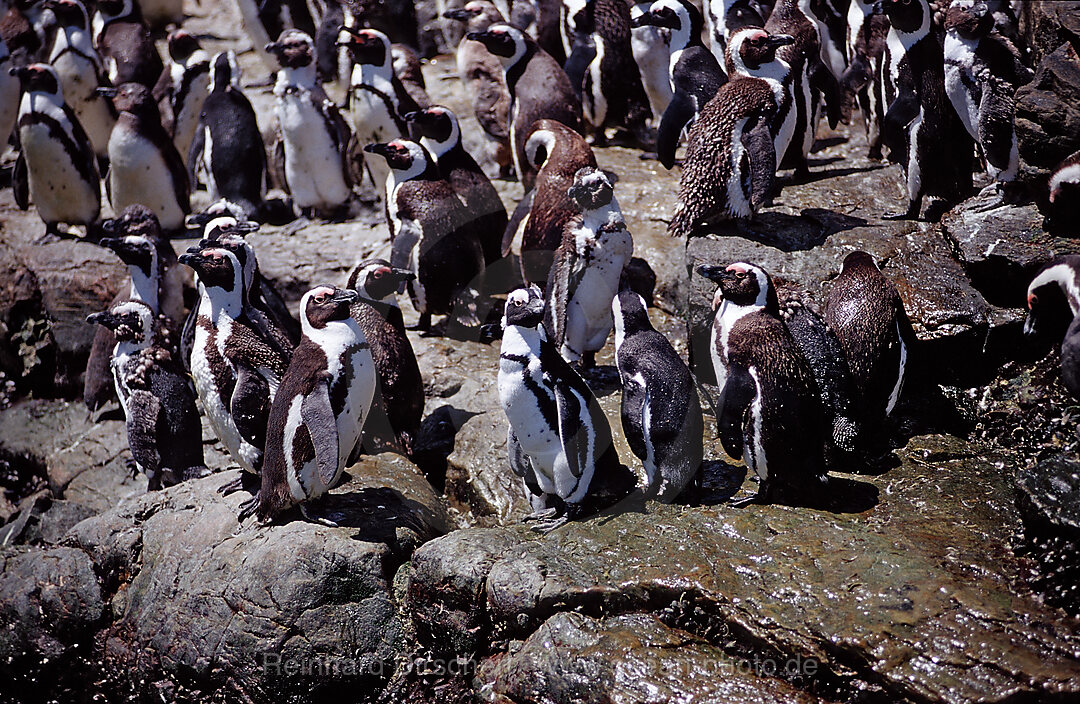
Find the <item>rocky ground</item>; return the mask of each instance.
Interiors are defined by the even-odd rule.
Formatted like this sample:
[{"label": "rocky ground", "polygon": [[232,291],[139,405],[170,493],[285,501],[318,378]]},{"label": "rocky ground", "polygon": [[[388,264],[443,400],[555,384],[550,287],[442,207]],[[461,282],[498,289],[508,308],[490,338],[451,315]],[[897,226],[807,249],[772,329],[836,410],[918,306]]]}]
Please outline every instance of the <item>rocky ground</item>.
[{"label": "rocky ground", "polygon": [[[981,210],[978,198],[959,206],[939,224],[887,222],[880,217],[901,202],[899,169],[868,160],[860,125],[822,132],[808,183],[792,184],[755,220],[682,245],[666,237],[678,177],[629,149],[598,149],[598,162],[620,175],[616,191],[641,256],[657,274],[653,321],[707,380],[711,374],[700,339],[709,322],[710,287],[691,271],[701,262],[755,261],[822,302],[846,252],[864,248],[897,284],[920,340],[891,434],[893,453],[869,474],[832,467],[832,499],[820,509],[730,504],[757,488],[708,436],[706,490],[700,507],[644,505],[634,496],[614,510],[538,537],[518,522],[528,507],[521,486],[506,467],[505,422],[494,391],[498,349],[467,339],[409,335],[423,370],[427,403],[416,466],[390,453],[362,459],[316,511],[340,524],[336,529],[299,520],[267,528],[236,523],[241,494],[223,498],[216,490],[236,469],[208,429],[202,442],[212,476],[152,494],[127,472],[124,427],[116,411],[90,420],[77,395],[92,331],[82,318],[107,306],[125,278],[112,253],[79,241],[37,242],[44,230],[34,214],[17,211],[9,188],[0,189],[0,367],[5,375],[0,426],[0,700],[314,701],[328,695],[369,702],[854,702],[1071,701],[1080,696],[1080,629],[1077,405],[1061,390],[1054,340],[1025,340],[1021,333],[1025,285],[1042,261],[1080,247],[1073,237],[1047,233],[1036,205]],[[314,283],[343,281],[351,264],[388,248],[381,209],[369,191],[346,224],[297,222],[252,234],[262,269],[294,303]],[[482,149],[451,59],[440,57],[424,64],[430,95],[460,114],[468,147]],[[228,3],[191,4],[191,25],[210,49],[248,46]],[[242,53],[246,90],[269,129],[272,100],[256,57]],[[597,387],[623,462],[638,467],[621,434],[616,387]],[[1064,87],[1039,96],[1035,86],[1030,103],[1067,126],[1072,118]],[[1050,23],[1047,13],[1035,27],[1048,45],[1071,38],[1069,22]],[[496,182],[510,208],[522,194],[517,182]],[[1057,63],[1072,48],[1041,52]],[[612,365],[610,345],[598,363]]]}]

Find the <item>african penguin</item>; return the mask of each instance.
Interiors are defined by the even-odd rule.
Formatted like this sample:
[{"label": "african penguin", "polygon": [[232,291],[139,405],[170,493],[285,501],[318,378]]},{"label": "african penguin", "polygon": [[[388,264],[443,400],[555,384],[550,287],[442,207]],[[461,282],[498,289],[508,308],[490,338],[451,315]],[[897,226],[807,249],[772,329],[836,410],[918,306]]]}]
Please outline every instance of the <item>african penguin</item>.
[{"label": "african penguin", "polygon": [[568,76],[561,66],[530,37],[517,28],[503,24],[492,26],[482,32],[470,32],[466,38],[482,42],[491,53],[498,57],[504,67],[507,86],[511,97],[510,120],[510,133],[515,169],[526,191],[532,190],[537,174],[527,159],[525,143],[534,123],[542,119],[556,120],[576,131],[580,131],[582,119],[581,104],[572,87]]},{"label": "african penguin", "polygon": [[629,289],[623,289],[612,301],[615,330],[615,356],[622,385],[621,417],[624,433],[633,452],[642,461],[647,480],[646,497],[670,503],[681,495],[692,494],[701,487],[702,473],[704,423],[695,381],[688,368],[666,337],[652,328],[643,297]]},{"label": "african penguin", "polygon": [[138,83],[126,83],[115,89],[97,89],[111,97],[114,105],[120,114],[109,141],[109,171],[107,177],[110,201],[116,213],[133,204],[141,204],[151,209],[157,216],[163,229],[168,232],[183,230],[185,215],[190,213],[189,184],[183,162],[172,141],[161,125],[159,109],[148,88]]},{"label": "african penguin", "polygon": [[[1027,291],[1027,306],[1028,312],[1024,328],[1025,335],[1030,336],[1058,333],[1053,318],[1066,314],[1069,322],[1061,346],[1061,365],[1062,383],[1074,398],[1080,399],[1080,255],[1064,255],[1056,258],[1041,268],[1029,285]],[[1066,305],[1060,305],[1063,298]]]},{"label": "african penguin", "polygon": [[595,365],[595,353],[603,348],[612,328],[611,302],[617,293],[624,268],[633,254],[633,242],[614,194],[615,175],[591,167],[585,167],[576,173],[568,194],[580,213],[565,224],[561,243],[556,252],[547,284],[544,327],[549,339],[565,360],[571,363],[580,362],[583,369],[589,369]]},{"label": "african penguin", "polygon": [[1068,157],[1052,171],[1048,183],[1048,191],[1045,202],[1040,202],[1040,208],[1047,212],[1046,225],[1047,229],[1055,230],[1064,227],[1071,228],[1080,212],[1080,150]]},{"label": "african penguin", "polygon": [[705,16],[710,48],[717,61],[723,64],[727,45],[732,33],[744,27],[764,27],[765,21],[751,0],[705,0]]},{"label": "african penguin", "polygon": [[407,269],[417,276],[407,286],[414,306],[420,314],[419,329],[430,330],[432,314],[447,315],[463,325],[477,325],[476,308],[483,285],[484,255],[480,232],[450,182],[440,176],[434,158],[418,143],[406,140],[396,140],[389,143],[368,145],[364,150],[384,158],[391,171],[386,190],[386,212],[391,235],[391,264],[396,268]]},{"label": "african penguin", "polygon": [[896,286],[882,274],[871,256],[865,252],[855,251],[845,257],[840,273],[833,282],[825,305],[825,320],[839,340],[851,370],[856,405],[867,439],[881,435],[875,432],[894,409],[902,391],[914,335]]},{"label": "african penguin", "polygon": [[824,416],[813,372],[785,324],[781,321],[777,296],[769,276],[762,268],[744,262],[726,266],[700,266],[697,273],[719,285],[714,299],[715,317],[712,328],[712,359],[719,389],[717,429],[724,450],[733,458],[742,458],[761,481],[757,500],[800,503],[813,497],[827,482],[824,460]]},{"label": "african penguin", "polygon": [[869,159],[882,159],[882,125],[886,108],[881,83],[877,78],[881,73],[886,40],[890,27],[888,18],[883,14],[880,3],[875,0],[851,0],[847,18],[848,26],[846,47],[849,63],[839,80],[843,96],[843,110],[846,120],[856,99],[862,111],[869,148]]},{"label": "african penguin", "polygon": [[15,128],[19,111],[20,80],[11,73],[12,63],[12,58],[6,43],[1,37],[0,39],[0,153],[4,150]]},{"label": "african penguin", "polygon": [[13,175],[13,188],[17,204],[25,211],[32,200],[46,227],[46,234],[60,235],[59,223],[89,226],[97,220],[100,212],[100,179],[93,147],[72,109],[65,103],[56,70],[47,64],[32,64],[28,66],[11,69],[11,74],[19,80],[23,93],[19,104],[18,133],[20,152]]},{"label": "african penguin", "polygon": [[426,108],[432,104],[431,100],[426,91],[426,83],[422,71],[422,66],[419,56],[409,45],[400,43],[392,43],[391,48],[392,67],[395,75],[401,83],[405,91],[419,108]]},{"label": "african penguin", "polygon": [[352,313],[369,343],[378,381],[375,397],[364,430],[364,446],[378,447],[388,444],[407,456],[413,453],[421,422],[425,402],[423,380],[412,346],[407,337],[402,314],[397,302],[397,293],[413,276],[411,271],[391,267],[388,261],[377,259],[369,259],[359,263],[350,274],[347,287],[359,293],[359,300],[353,304]]},{"label": "african penguin", "polygon": [[275,112],[281,136],[274,153],[274,158],[285,177],[285,190],[292,197],[293,203],[303,214],[321,213],[333,216],[347,215],[352,192],[348,153],[351,131],[335,105],[326,95],[317,81],[312,38],[298,30],[285,31],[278,40],[268,45],[266,50],[277,57],[281,65],[274,88]]},{"label": "african penguin", "polygon": [[130,82],[137,82],[150,89],[154,87],[163,70],[163,63],[151,37],[150,32],[135,0],[97,0],[95,13],[92,20],[94,46],[103,58],[110,84],[116,86]]},{"label": "african penguin", "polygon": [[502,324],[503,331],[497,382],[500,401],[509,422],[507,444],[510,467],[524,482],[534,512],[524,520],[533,522],[536,530],[549,531],[575,518],[621,498],[633,488],[636,479],[619,461],[607,419],[587,384],[560,355],[543,331],[544,298],[536,286],[511,292],[506,302]]},{"label": "african penguin", "polygon": [[203,104],[199,124],[190,148],[188,160],[188,171],[193,185],[198,180],[205,183],[211,200],[217,200],[223,197],[243,208],[247,219],[253,219],[260,212],[266,192],[266,156],[264,143],[253,107],[240,88],[241,72],[234,53],[230,51],[219,53],[212,58],[210,72],[210,91]]},{"label": "african penguin", "polygon": [[640,19],[642,15],[648,12],[652,4],[651,0],[635,3],[630,9],[631,43],[633,55],[641,76],[642,83],[649,101],[653,124],[658,127],[662,114],[674,95],[669,76],[669,50],[670,30],[642,23]]},{"label": "african penguin", "polygon": [[186,165],[190,154],[190,148],[198,129],[201,112],[210,89],[210,55],[203,50],[195,37],[182,29],[171,32],[167,40],[170,63],[165,70],[155,92],[160,104],[167,106],[168,110],[162,109],[163,116],[167,114],[169,119],[163,119],[163,123],[172,135],[174,144]]},{"label": "african penguin", "polygon": [[656,0],[648,11],[637,19],[636,24],[652,26],[670,31],[668,65],[673,96],[663,113],[657,133],[657,155],[662,165],[669,170],[674,166],[676,150],[683,135],[697,119],[707,104],[727,81],[727,76],[718,61],[701,42],[703,20],[699,11],[689,0]]},{"label": "african penguin", "polygon": [[273,55],[266,51],[265,47],[287,29],[297,28],[311,36],[315,35],[316,25],[305,0],[236,0],[236,5],[240,13],[242,25],[251,42],[252,48],[260,58],[268,72],[275,72],[279,67]]},{"label": "african penguin", "polygon": [[306,292],[300,302],[303,335],[284,374],[270,410],[261,485],[257,495],[242,505],[239,515],[240,521],[254,514],[262,522],[272,521],[284,511],[298,504],[306,517],[305,503],[320,497],[336,484],[361,435],[371,405],[376,383],[375,365],[363,331],[350,314],[351,305],[359,298],[356,291],[323,285]]},{"label": "african penguin", "polygon": [[501,258],[502,239],[508,223],[505,207],[498,193],[475,160],[462,146],[459,122],[453,112],[443,106],[432,106],[405,116],[408,125],[413,138],[418,140],[436,160],[439,176],[449,182],[475,222],[484,252],[485,266],[489,266]]},{"label": "african penguin", "polygon": [[190,378],[176,359],[174,350],[159,340],[160,325],[156,315],[145,302],[134,300],[118,304],[108,311],[90,315],[86,322],[102,325],[113,332],[117,340],[110,363],[117,394],[125,414],[128,442],[136,468],[148,477],[148,490],[157,490],[189,479],[207,475],[202,449],[201,425]]}]

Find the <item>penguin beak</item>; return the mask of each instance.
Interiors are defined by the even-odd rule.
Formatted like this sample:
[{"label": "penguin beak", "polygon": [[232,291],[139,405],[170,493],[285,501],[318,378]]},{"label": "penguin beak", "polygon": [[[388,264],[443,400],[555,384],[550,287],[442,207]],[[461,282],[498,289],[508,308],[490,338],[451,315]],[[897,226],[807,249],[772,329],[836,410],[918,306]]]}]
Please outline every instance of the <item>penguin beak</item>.
[{"label": "penguin beak", "polygon": [[193,252],[189,250],[189,251],[179,256],[178,259],[179,263],[194,269],[198,271],[200,265],[204,263],[205,259],[200,252]]},{"label": "penguin beak", "polygon": [[[121,234],[121,228],[119,218],[110,218],[101,222],[100,226],[100,230],[104,233],[106,237],[111,238],[115,237]],[[105,246],[104,239],[98,242],[101,246]]]},{"label": "penguin beak", "polygon": [[479,332],[479,341],[487,345],[496,340],[500,340],[503,336],[503,329],[501,323],[489,323],[481,325]]},{"label": "penguin beak", "polygon": [[116,325],[117,319],[111,312],[105,311],[92,314],[86,317],[86,322],[90,324],[99,324],[111,329]]},{"label": "penguin beak", "polygon": [[880,15],[884,14],[884,6],[882,0],[877,0],[871,7],[871,15]]},{"label": "penguin beak", "polygon": [[987,14],[989,10],[986,4],[980,2],[972,7],[970,11],[973,16],[981,20]]},{"label": "penguin beak", "polygon": [[280,56],[284,49],[283,45],[279,42],[273,42],[266,44],[264,48],[266,52],[270,53],[276,56]]},{"label": "penguin beak", "polygon": [[117,93],[117,89],[113,87],[97,87],[95,90],[96,94],[103,97],[110,98],[110,99],[116,97]]},{"label": "penguin beak", "polygon": [[19,67],[11,68],[8,72],[10,76],[15,77],[21,81],[25,81],[32,74],[28,67],[22,66],[24,67]]},{"label": "penguin beak", "polygon": [[783,34],[776,35],[770,35],[766,41],[770,46],[777,47],[790,45],[794,44],[795,40],[794,36]]},{"label": "penguin beak", "polygon": [[480,13],[477,11],[469,11],[462,8],[445,11],[441,16],[446,19],[461,21],[467,21]]},{"label": "penguin beak", "polygon": [[719,284],[728,277],[728,273],[725,267],[719,266],[700,266],[697,270],[701,276],[715,283]]},{"label": "penguin beak", "polygon": [[651,13],[647,12],[644,12],[637,16],[632,18],[630,24],[632,28],[639,28],[650,24],[649,19]]},{"label": "penguin beak", "polygon": [[374,144],[369,144],[363,147],[363,151],[370,153],[386,157],[391,153],[391,150],[388,143],[372,143]]},{"label": "penguin beak", "polygon": [[359,299],[359,295],[355,290],[349,289],[336,289],[330,300],[336,303],[347,303],[351,304]]}]

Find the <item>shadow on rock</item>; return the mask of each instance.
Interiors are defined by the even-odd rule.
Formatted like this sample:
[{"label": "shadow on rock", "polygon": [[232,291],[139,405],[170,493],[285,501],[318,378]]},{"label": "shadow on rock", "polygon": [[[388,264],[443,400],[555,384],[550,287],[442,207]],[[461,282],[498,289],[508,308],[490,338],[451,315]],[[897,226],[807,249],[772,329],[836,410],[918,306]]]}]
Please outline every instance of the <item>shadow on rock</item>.
[{"label": "shadow on rock", "polygon": [[760,212],[751,222],[729,221],[720,224],[716,230],[716,234],[740,237],[774,247],[785,252],[809,250],[819,246],[835,233],[868,225],[868,221],[833,211],[817,208],[806,208],[798,215],[776,212]]}]

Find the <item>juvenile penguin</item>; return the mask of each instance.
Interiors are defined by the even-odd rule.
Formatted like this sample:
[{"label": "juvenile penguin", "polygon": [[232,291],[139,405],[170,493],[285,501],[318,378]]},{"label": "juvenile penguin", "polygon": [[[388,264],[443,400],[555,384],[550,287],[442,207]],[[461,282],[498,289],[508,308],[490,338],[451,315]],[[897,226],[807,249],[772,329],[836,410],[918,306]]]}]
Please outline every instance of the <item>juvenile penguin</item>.
[{"label": "juvenile penguin", "polygon": [[779,314],[778,300],[769,275],[762,268],[744,262],[726,266],[699,266],[698,273],[719,285],[713,306],[716,310],[712,330],[712,360],[719,388],[718,433],[725,451],[734,458],[742,458],[761,481],[757,501],[802,502],[813,497],[827,482],[824,460],[824,424],[821,404],[813,373]]},{"label": "juvenile penguin", "polygon": [[544,299],[537,287],[512,291],[506,302],[502,324],[503,333],[497,382],[500,400],[509,422],[507,446],[510,467],[524,482],[534,512],[524,520],[535,521],[535,530],[549,531],[591,510],[599,509],[625,496],[636,484],[633,475],[621,465],[611,438],[610,426],[595,397],[585,382],[559,354],[543,332]]},{"label": "juvenile penguin", "polygon": [[1032,80],[1034,72],[1022,63],[1018,50],[1006,39],[994,31],[994,19],[985,2],[973,0],[953,0],[946,14],[945,27],[945,89],[950,101],[970,135],[979,146],[986,161],[987,173],[994,182],[987,188],[1001,192],[1002,184],[1015,181],[1019,169],[1019,155],[1014,123],[1016,89]]},{"label": "juvenile penguin", "polygon": [[432,315],[448,315],[465,325],[477,325],[476,307],[482,285],[484,257],[479,231],[449,182],[440,177],[434,158],[418,143],[406,140],[396,140],[387,144],[367,145],[364,150],[384,158],[391,171],[385,197],[387,217],[391,235],[391,263],[395,268],[408,269],[417,277],[408,283],[408,290],[414,306],[421,315],[418,328],[424,330],[430,329]]},{"label": "juvenile penguin", "polygon": [[264,144],[254,109],[240,88],[240,68],[232,51],[216,54],[211,62],[210,77],[210,92],[203,104],[199,123],[190,150],[188,160],[189,175],[193,184],[198,180],[205,183],[212,201],[223,197],[242,207],[247,218],[252,220],[260,210],[266,193],[266,156]]},{"label": "juvenile penguin", "polygon": [[101,325],[113,332],[117,342],[112,356],[111,367],[117,394],[125,414],[128,442],[136,468],[147,476],[150,491],[208,474],[203,458],[201,426],[191,382],[171,347],[159,340],[160,324],[151,308],[141,301],[133,300],[119,304],[108,311],[88,316],[87,322]]},{"label": "juvenile penguin", "polygon": [[669,73],[673,95],[662,116],[657,135],[657,155],[662,165],[669,170],[674,166],[676,150],[684,133],[697,119],[706,105],[728,79],[722,67],[701,41],[703,20],[697,8],[687,0],[656,0],[648,11],[638,18],[637,23],[670,30],[669,48]]},{"label": "juvenile penguin", "polygon": [[1065,314],[1068,325],[1061,346],[1061,363],[1062,383],[1073,397],[1080,400],[1080,255],[1063,255],[1043,266],[1030,283],[1027,290],[1027,306],[1028,312],[1023,331],[1028,336],[1058,332],[1063,325],[1055,325],[1055,319]]},{"label": "juvenile penguin", "polygon": [[894,409],[902,391],[911,346],[914,336],[901,299],[895,285],[881,273],[872,257],[865,252],[857,251],[846,256],[839,275],[834,280],[827,299],[825,311],[826,322],[838,337],[851,370],[856,406],[868,438],[874,437],[874,432]]},{"label": "juvenile penguin", "polygon": [[777,160],[771,127],[775,122],[777,107],[775,96],[768,82],[757,78],[739,78],[725,84],[706,108],[691,130],[679,186],[679,199],[668,232],[674,237],[692,236],[705,224],[717,218],[750,218],[772,192]]},{"label": "juvenile penguin", "polygon": [[492,26],[483,32],[470,32],[466,38],[482,42],[491,53],[499,58],[504,68],[507,86],[511,97],[510,120],[510,139],[512,144],[515,169],[526,191],[530,190],[535,183],[536,173],[527,158],[525,147],[529,132],[536,120],[551,119],[561,122],[569,128],[580,132],[582,119],[581,104],[572,87],[568,76],[561,66],[530,37],[519,29],[504,24]]},{"label": "juvenile penguin", "polygon": [[140,83],[150,90],[154,87],[164,68],[147,26],[135,0],[98,0],[95,14],[92,21],[94,45],[104,60],[110,84],[116,86],[130,82]]},{"label": "juvenile penguin", "polygon": [[259,493],[241,506],[240,521],[254,514],[262,523],[271,521],[286,510],[298,504],[306,517],[305,503],[321,497],[337,482],[360,437],[371,405],[376,383],[375,365],[363,331],[350,314],[351,305],[359,298],[355,291],[319,285],[302,296],[300,305],[303,336],[284,375],[270,410],[265,459]]},{"label": "juvenile penguin", "polygon": [[885,46],[890,27],[888,19],[880,9],[880,3],[869,0],[851,0],[847,18],[848,26],[846,47],[849,64],[840,78],[845,118],[849,116],[856,98],[862,111],[869,148],[869,159],[882,159],[882,126],[887,105],[882,94],[882,86],[877,77],[881,75]]},{"label": "juvenile penguin", "polygon": [[346,214],[352,191],[348,163],[348,153],[351,131],[335,105],[317,82],[313,40],[298,29],[285,31],[277,41],[267,46],[267,50],[277,57],[281,65],[274,88],[276,117],[281,135],[274,157],[279,169],[285,176],[285,188],[292,198],[295,207],[306,213]]},{"label": "juvenile penguin", "polygon": [[159,109],[148,88],[138,83],[126,83],[115,89],[98,89],[112,95],[113,103],[119,113],[119,118],[109,140],[109,154],[110,168],[107,176],[110,200],[114,211],[118,212],[133,204],[141,204],[151,209],[157,216],[163,229],[168,232],[183,230],[185,216],[191,212],[189,197],[189,183],[183,162],[172,141],[161,125]]},{"label": "juvenile penguin", "polygon": [[88,226],[97,220],[100,212],[100,179],[92,144],[71,108],[65,102],[56,71],[47,64],[34,64],[10,70],[19,81],[23,92],[19,105],[18,130],[20,153],[13,174],[13,189],[17,204],[25,211],[32,200],[46,227],[46,234],[60,235],[59,223]]},{"label": "juvenile penguin", "polygon": [[[501,62],[482,43],[467,38],[462,39],[457,48],[456,56],[459,75],[466,93],[471,96],[474,114],[491,146],[493,159],[499,166],[501,175],[506,178],[510,173],[513,165],[509,133],[510,96]],[[483,32],[494,24],[504,24],[505,20],[493,3],[486,0],[471,0],[462,8],[445,12],[444,17],[465,22],[467,33]]]},{"label": "juvenile penguin", "polygon": [[603,348],[612,328],[611,303],[617,292],[624,267],[633,254],[633,242],[614,194],[615,175],[587,166],[576,173],[568,193],[581,213],[565,224],[562,242],[555,255],[547,286],[545,329],[552,343],[567,362],[580,362],[584,370],[595,365],[595,353]]},{"label": "juvenile penguin", "polygon": [[20,101],[20,83],[18,77],[11,73],[12,63],[12,58],[5,41],[0,36],[0,145],[6,145],[15,127],[18,117]]},{"label": "juvenile penguin", "polygon": [[393,71],[407,93],[415,104],[420,108],[426,108],[432,104],[431,100],[427,93],[427,87],[422,71],[422,66],[419,55],[408,44],[394,43],[391,46],[391,55]]},{"label": "juvenile penguin", "polygon": [[702,472],[704,423],[695,382],[688,367],[665,336],[652,329],[643,297],[629,289],[623,289],[612,301],[615,329],[615,356],[622,385],[621,418],[624,432],[632,451],[642,461],[647,479],[646,497],[672,503],[682,494],[692,494],[702,486]]},{"label": "juvenile penguin", "polygon": [[160,103],[168,106],[168,110],[162,110],[163,115],[168,114],[168,119],[163,122],[172,135],[177,150],[186,164],[194,138],[199,126],[199,119],[210,88],[210,56],[203,50],[195,37],[183,30],[176,30],[168,36],[168,51],[171,60],[154,92]]},{"label": "juvenile penguin", "polygon": [[70,106],[89,137],[98,158],[107,158],[109,138],[117,117],[113,106],[108,99],[98,93],[97,87],[109,84],[103,70],[101,59],[93,45],[86,8],[77,0],[46,0],[42,6],[52,11],[59,26],[49,57],[49,62],[57,72],[65,99]]},{"label": "juvenile penguin", "polygon": [[498,193],[476,161],[462,146],[460,127],[456,116],[447,107],[433,106],[405,116],[411,132],[436,160],[440,177],[449,182],[475,222],[484,252],[485,266],[489,266],[501,258],[502,239],[508,223],[506,210]]},{"label": "juvenile penguin", "polygon": [[414,276],[409,270],[392,268],[386,260],[370,259],[358,263],[349,276],[347,287],[359,293],[359,300],[352,306],[352,313],[370,346],[378,381],[375,397],[364,430],[364,445],[381,446],[389,442],[407,456],[412,456],[423,413],[425,396],[422,377],[412,346],[407,337],[402,314],[397,302],[397,291]]}]

